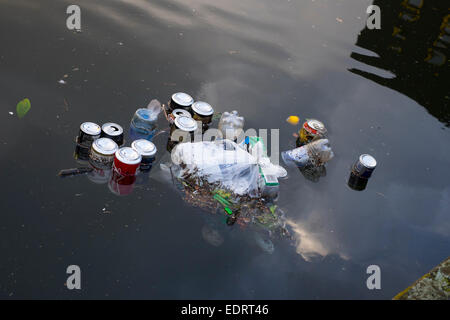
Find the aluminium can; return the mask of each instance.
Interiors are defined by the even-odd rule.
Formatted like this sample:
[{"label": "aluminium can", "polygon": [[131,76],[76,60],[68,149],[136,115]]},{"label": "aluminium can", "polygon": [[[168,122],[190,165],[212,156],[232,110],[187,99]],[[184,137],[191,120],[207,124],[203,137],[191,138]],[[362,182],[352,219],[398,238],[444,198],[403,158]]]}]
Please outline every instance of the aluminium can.
[{"label": "aluminium can", "polygon": [[176,118],[182,116],[192,117],[190,113],[187,111],[183,109],[175,109],[169,114],[168,119],[170,124],[173,124]]},{"label": "aluminium can", "polygon": [[116,151],[114,158],[114,170],[118,173],[123,176],[134,176],[142,161],[142,157],[137,151],[132,148],[128,147],[123,147]]},{"label": "aluminium can", "polygon": [[372,156],[368,154],[362,154],[354,165],[352,169],[352,172],[357,175],[363,178],[369,179],[371,176],[377,165],[377,163],[376,159]]},{"label": "aluminium can", "polygon": [[299,132],[299,139],[300,145],[298,146],[304,145],[318,139],[325,137],[327,131],[324,125],[321,121],[314,119],[309,119],[305,122],[304,122],[302,127],[300,131]]},{"label": "aluminium can", "polygon": [[109,122],[111,123],[106,123],[102,125],[102,128],[101,137],[106,137],[111,139],[116,142],[118,146],[122,146],[124,143],[124,132],[123,128],[119,124]]},{"label": "aluminium can", "polygon": [[136,140],[132,143],[131,147],[135,150],[140,154],[142,158],[140,168],[140,170],[144,171],[146,170],[150,170],[155,159],[155,158],[157,151],[155,144],[147,140],[143,139],[138,139],[140,140]]},{"label": "aluminium can", "polygon": [[210,104],[206,102],[200,101],[198,101],[193,103],[191,109],[192,107],[193,118],[198,121],[202,121],[203,125],[207,125],[211,123],[213,114],[214,114],[214,110]]},{"label": "aluminium can", "polygon": [[82,144],[90,147],[93,141],[101,137],[101,129],[99,125],[95,123],[91,122],[85,122],[80,125],[79,134],[77,138],[77,143]]},{"label": "aluminium can", "polygon": [[92,165],[98,168],[109,168],[113,165],[114,155],[118,149],[118,144],[109,138],[99,138],[92,143],[89,159]]},{"label": "aluminium can", "polygon": [[[191,117],[183,116],[178,116],[175,120],[171,126],[170,137],[171,140],[181,142],[188,142],[193,141],[195,131],[199,128],[196,120]],[[190,139],[190,141],[186,141]]]},{"label": "aluminium can", "polygon": [[194,99],[188,94],[183,92],[179,92],[173,94],[169,103],[170,110],[179,109],[177,108],[186,110],[190,112],[191,111],[191,107],[194,102]]}]

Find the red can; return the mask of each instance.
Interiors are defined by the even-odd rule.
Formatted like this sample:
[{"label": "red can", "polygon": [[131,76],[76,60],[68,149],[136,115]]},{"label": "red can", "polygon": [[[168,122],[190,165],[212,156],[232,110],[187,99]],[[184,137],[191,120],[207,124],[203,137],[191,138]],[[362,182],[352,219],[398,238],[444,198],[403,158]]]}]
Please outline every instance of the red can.
[{"label": "red can", "polygon": [[141,155],[135,150],[129,147],[123,147],[118,150],[115,154],[114,163],[114,170],[118,173],[123,176],[134,176],[141,163],[142,159]]},{"label": "red can", "polygon": [[114,194],[119,196],[123,196],[131,194],[133,190],[135,182],[136,182],[136,176],[132,175],[124,176],[121,175],[116,171],[114,169],[110,180],[108,184],[109,190]]}]

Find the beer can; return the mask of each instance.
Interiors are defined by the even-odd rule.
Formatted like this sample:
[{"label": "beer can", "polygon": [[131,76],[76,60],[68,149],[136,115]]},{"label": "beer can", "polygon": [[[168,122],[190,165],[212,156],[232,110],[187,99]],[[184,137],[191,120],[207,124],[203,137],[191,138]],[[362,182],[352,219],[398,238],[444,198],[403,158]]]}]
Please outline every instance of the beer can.
[{"label": "beer can", "polygon": [[368,154],[362,154],[354,165],[352,169],[353,173],[363,178],[367,179],[371,177],[372,173],[376,167],[377,163],[375,159],[375,158]]},{"label": "beer can", "polygon": [[93,141],[101,137],[101,129],[99,125],[95,123],[91,122],[85,122],[80,125],[80,127],[79,134],[77,140],[78,143],[85,145],[90,147]]},{"label": "beer can", "polygon": [[157,150],[155,144],[147,140],[143,139],[139,139],[139,140],[134,141],[131,146],[134,150],[135,150],[140,154],[142,158],[140,168],[140,170],[144,170],[143,171],[151,169]]},{"label": "beer can", "polygon": [[106,123],[102,125],[101,130],[102,128],[101,137],[106,137],[111,139],[116,142],[118,146],[122,146],[124,143],[124,133],[123,129],[119,124],[113,123]]},{"label": "beer can", "polygon": [[138,152],[132,148],[128,147],[123,147],[116,151],[114,159],[114,168],[120,175],[125,176],[132,176],[136,174],[136,170],[139,168],[142,158]]},{"label": "beer can", "polygon": [[187,111],[183,109],[174,109],[171,114],[170,113],[168,117],[169,119],[169,123],[172,124],[174,124],[173,123],[177,117],[182,116],[192,117],[190,113]]},{"label": "beer can", "polygon": [[303,125],[299,133],[299,137],[300,145],[298,143],[298,146],[300,146],[321,138],[325,137],[325,135],[327,131],[323,123],[318,120],[314,119],[308,119]]},{"label": "beer can", "polygon": [[194,100],[191,96],[187,94],[182,92],[177,92],[179,93],[174,93],[171,97],[171,99],[169,105],[171,110],[178,109],[176,108],[183,109],[189,111],[191,110],[191,107],[194,102]]},{"label": "beer can", "polygon": [[207,125],[212,122],[212,117],[214,113],[214,110],[210,104],[206,102],[200,101],[196,101],[198,102],[193,103],[191,109],[192,107],[193,117],[194,119],[202,122],[204,126],[205,125]]},{"label": "beer can", "polygon": [[[182,142],[180,141],[186,142],[190,139],[192,142],[194,135],[195,131],[198,129],[198,125],[196,121],[191,117],[184,116],[180,116],[176,118],[174,122],[171,126],[171,130],[170,135],[171,139],[177,141]],[[177,132],[180,134],[173,134],[177,131],[175,130],[181,130],[181,132]]]},{"label": "beer can", "polygon": [[113,170],[112,173],[110,181],[109,179],[108,187],[110,191],[114,194],[119,196],[123,196],[131,194],[134,188],[134,187],[136,180],[136,176],[134,175],[128,175],[124,176],[117,172],[118,171]]},{"label": "beer can", "polygon": [[112,165],[116,151],[118,150],[118,146],[116,142],[109,138],[99,138],[92,143],[89,159],[92,165],[98,168],[110,168]]}]

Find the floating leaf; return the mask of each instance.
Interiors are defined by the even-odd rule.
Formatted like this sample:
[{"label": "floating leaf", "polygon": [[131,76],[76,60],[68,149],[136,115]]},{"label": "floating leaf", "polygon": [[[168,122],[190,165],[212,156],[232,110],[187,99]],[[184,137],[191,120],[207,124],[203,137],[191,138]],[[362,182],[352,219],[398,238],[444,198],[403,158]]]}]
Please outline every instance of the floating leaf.
[{"label": "floating leaf", "polygon": [[19,118],[23,118],[28,112],[30,110],[31,106],[30,100],[27,98],[25,98],[18,103],[16,108],[17,114]]},{"label": "floating leaf", "polygon": [[270,208],[271,213],[274,214],[277,207],[276,205],[272,205]]}]

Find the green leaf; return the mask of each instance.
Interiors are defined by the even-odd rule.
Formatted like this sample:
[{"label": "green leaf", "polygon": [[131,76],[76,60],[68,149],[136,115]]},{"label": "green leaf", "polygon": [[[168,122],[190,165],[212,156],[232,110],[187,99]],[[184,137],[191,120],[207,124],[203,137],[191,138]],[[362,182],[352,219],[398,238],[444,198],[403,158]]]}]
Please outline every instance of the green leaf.
[{"label": "green leaf", "polygon": [[30,100],[27,98],[25,98],[18,103],[16,108],[17,114],[19,118],[23,118],[28,112],[30,110],[31,106]]},{"label": "green leaf", "polygon": [[272,205],[270,208],[271,213],[274,214],[277,207],[276,205]]}]

